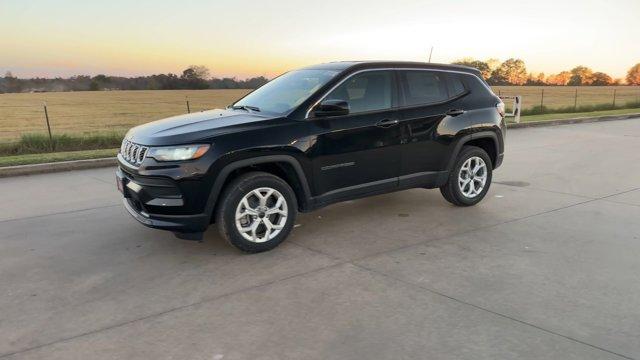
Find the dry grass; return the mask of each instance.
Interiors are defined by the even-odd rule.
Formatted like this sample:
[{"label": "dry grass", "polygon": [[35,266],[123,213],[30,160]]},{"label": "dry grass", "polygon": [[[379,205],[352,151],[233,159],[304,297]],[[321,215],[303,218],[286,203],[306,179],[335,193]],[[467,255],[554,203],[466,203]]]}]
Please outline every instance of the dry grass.
[{"label": "dry grass", "polygon": [[115,157],[119,150],[118,148],[106,148],[106,149],[60,152],[41,154],[33,154],[10,156],[0,156],[0,167],[33,164],[47,163],[74,160],[82,160],[102,158]]},{"label": "dry grass", "polygon": [[[191,111],[224,107],[245,94],[250,90],[168,90],[164,91],[118,91],[15,94],[0,94],[0,142],[14,142],[24,133],[47,133],[42,103],[46,101],[53,133],[84,134],[108,131],[121,133],[133,126],[169,116],[186,113],[186,99],[190,102]],[[542,91],[544,88],[544,105],[549,108],[573,106],[576,87],[522,87],[496,86],[495,91],[505,95],[523,95],[524,110],[540,105]],[[640,87],[617,86],[619,87],[578,87],[578,105],[611,104],[613,100],[613,90],[616,89],[617,105],[640,100]]]},{"label": "dry grass", "polygon": [[192,112],[208,109],[224,107],[241,97],[249,90],[178,90],[156,91],[126,91],[74,92],[17,94],[0,94],[0,142],[14,141],[25,133],[46,133],[46,125],[42,102],[46,102],[53,133],[81,134],[106,131],[123,132],[133,126],[162,118],[187,112],[186,104],[187,98]]},{"label": "dry grass", "polygon": [[[541,100],[543,100],[543,105],[550,109],[556,108],[573,107],[577,89],[577,107],[584,105],[588,105],[613,104],[613,97],[614,89],[616,92],[616,106],[621,106],[627,103],[640,103],[640,86],[584,86],[580,87],[558,86],[493,86],[494,92],[501,95],[519,95],[523,97],[523,109],[530,109],[541,105]],[[544,89],[544,99],[542,99],[542,92]]]},{"label": "dry grass", "polygon": [[[531,122],[542,121],[557,120],[570,119],[590,117],[594,117],[616,115],[623,115],[640,114],[640,108],[632,108],[628,109],[622,109],[599,111],[584,112],[570,113],[560,113],[548,114],[521,116],[521,122]],[[512,118],[508,118],[508,122],[512,120]]]}]

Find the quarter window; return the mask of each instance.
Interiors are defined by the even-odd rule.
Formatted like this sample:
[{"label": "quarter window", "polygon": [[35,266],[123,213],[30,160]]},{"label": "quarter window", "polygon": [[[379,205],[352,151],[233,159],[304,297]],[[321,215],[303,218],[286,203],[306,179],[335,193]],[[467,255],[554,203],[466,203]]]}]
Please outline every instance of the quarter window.
[{"label": "quarter window", "polygon": [[449,96],[447,88],[445,73],[440,72],[420,71],[403,71],[401,74],[405,105],[408,106],[435,103],[447,100]]},{"label": "quarter window", "polygon": [[465,87],[461,80],[460,76],[454,74],[450,74],[451,96],[451,97],[455,97],[462,94],[466,91]]},{"label": "quarter window", "polygon": [[353,76],[349,78],[327,95],[326,99],[335,100],[345,100],[349,103],[350,109],[350,113],[354,113],[379,110],[387,109],[391,107],[392,97],[392,74],[388,71],[367,71]]}]

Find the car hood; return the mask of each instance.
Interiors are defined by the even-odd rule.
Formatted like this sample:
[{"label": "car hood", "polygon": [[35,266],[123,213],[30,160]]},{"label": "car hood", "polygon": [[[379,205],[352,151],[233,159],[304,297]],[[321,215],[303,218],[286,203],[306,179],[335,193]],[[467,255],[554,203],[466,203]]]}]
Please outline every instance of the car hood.
[{"label": "car hood", "polygon": [[139,144],[151,146],[158,146],[190,143],[207,140],[217,135],[244,130],[255,127],[257,122],[262,122],[278,118],[258,113],[249,113],[243,110],[217,109],[199,112],[175,116],[134,127],[126,134],[125,138]]}]

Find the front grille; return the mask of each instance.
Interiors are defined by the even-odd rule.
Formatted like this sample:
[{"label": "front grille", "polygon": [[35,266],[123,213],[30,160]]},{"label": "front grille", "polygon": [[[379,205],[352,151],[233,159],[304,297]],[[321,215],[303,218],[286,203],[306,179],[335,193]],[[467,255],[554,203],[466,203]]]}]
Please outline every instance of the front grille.
[{"label": "front grille", "polygon": [[136,166],[140,165],[144,159],[148,151],[148,147],[134,143],[124,138],[120,149],[120,153],[125,160],[129,163]]}]

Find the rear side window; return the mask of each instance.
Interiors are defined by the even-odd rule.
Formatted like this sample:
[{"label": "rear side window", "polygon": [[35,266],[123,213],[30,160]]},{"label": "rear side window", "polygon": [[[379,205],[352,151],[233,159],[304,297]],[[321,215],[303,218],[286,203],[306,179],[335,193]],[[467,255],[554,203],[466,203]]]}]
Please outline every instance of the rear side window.
[{"label": "rear side window", "polygon": [[349,103],[350,109],[350,113],[354,113],[387,109],[391,107],[392,99],[392,73],[389,71],[367,71],[362,73],[354,75],[346,80],[329,94],[327,95],[326,99],[335,100],[345,100]]},{"label": "rear side window", "polygon": [[439,72],[421,71],[404,71],[400,72],[400,76],[404,98],[404,105],[408,106],[435,103],[444,101],[449,98],[445,73]]}]

